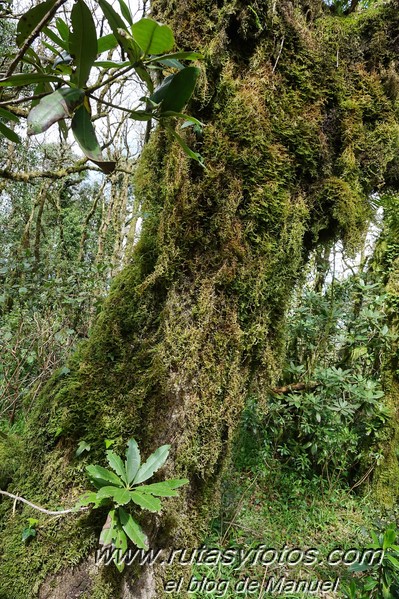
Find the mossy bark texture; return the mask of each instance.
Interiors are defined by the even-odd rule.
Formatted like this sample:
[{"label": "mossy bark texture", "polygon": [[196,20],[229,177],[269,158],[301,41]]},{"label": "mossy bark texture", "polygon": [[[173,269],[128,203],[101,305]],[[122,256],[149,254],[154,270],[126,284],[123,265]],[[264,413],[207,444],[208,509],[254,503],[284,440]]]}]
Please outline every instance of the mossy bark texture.
[{"label": "mossy bark texture", "polygon": [[[161,517],[143,520],[153,547],[197,547],[212,515],[217,513],[219,484],[248,392],[262,396],[278,375],[282,356],[284,314],[292,291],[310,250],[318,243],[341,237],[349,248],[355,248],[367,227],[370,194],[387,187],[397,188],[399,181],[399,144],[397,50],[399,15],[396,1],[349,17],[333,17],[318,0],[300,1],[179,0],[153,0],[153,15],[173,27],[180,48],[204,51],[200,86],[189,110],[205,123],[203,135],[187,134],[188,142],[205,156],[206,170],[183,156],[179,147],[159,128],[145,148],[135,177],[136,193],[142,202],[144,218],[142,233],[129,264],[117,278],[89,339],[67,365],[71,372],[54,376],[39,398],[30,417],[20,465],[8,488],[47,506],[69,505],[87,485],[84,464],[104,462],[103,439],[116,439],[115,450],[123,450],[127,439],[134,436],[145,454],[168,442],[173,451],[161,476],[186,477],[191,481],[178,498],[167,499]],[[13,517],[9,503],[0,505],[4,516],[1,535],[0,598],[17,599],[32,597],[163,597],[163,579],[173,577],[173,571],[159,567],[141,573],[129,568],[122,577],[110,566],[100,570],[91,563],[105,515],[99,510],[84,516],[42,521],[36,538],[28,546],[21,543],[21,529],[31,510],[19,508]],[[82,438],[92,446],[89,457],[75,458],[74,451]]]}]

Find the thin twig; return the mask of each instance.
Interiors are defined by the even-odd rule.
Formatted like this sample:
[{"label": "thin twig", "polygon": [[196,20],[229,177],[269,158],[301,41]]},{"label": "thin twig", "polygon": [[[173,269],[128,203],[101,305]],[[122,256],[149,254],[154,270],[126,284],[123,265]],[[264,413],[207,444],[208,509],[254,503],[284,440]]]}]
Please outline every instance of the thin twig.
[{"label": "thin twig", "polygon": [[73,508],[65,510],[48,510],[29,501],[21,497],[2,490],[0,490],[0,494],[7,496],[15,500],[15,502],[19,501],[24,503],[28,505],[34,509],[46,514],[53,515],[61,515],[71,513],[75,513],[79,511],[84,511],[90,509],[90,506],[85,506],[78,508]]},{"label": "thin twig", "polygon": [[276,69],[282,52],[285,39],[284,35],[282,38],[280,47],[278,55],[275,62],[274,66],[272,70],[272,74],[274,74]]}]

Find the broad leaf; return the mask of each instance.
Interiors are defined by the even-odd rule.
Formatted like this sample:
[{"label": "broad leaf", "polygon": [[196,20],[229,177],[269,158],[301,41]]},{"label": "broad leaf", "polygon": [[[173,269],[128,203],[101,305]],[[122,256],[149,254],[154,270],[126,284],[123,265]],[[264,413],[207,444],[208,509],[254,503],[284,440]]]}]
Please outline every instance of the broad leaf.
[{"label": "broad leaf", "polygon": [[70,33],[68,25],[63,20],[62,18],[58,17],[56,19],[56,26],[59,33],[62,39],[67,43],[68,43]]},{"label": "broad leaf", "polygon": [[90,451],[91,446],[85,441],[83,440],[81,441],[80,441],[77,449],[75,453],[75,454],[78,458],[84,451]]},{"label": "broad leaf", "polygon": [[115,510],[111,510],[108,514],[105,522],[101,532],[99,541],[101,545],[107,546],[112,545],[114,538],[116,535],[116,531],[117,519],[116,515]]},{"label": "broad leaf", "polygon": [[135,490],[130,492],[130,499],[142,508],[152,512],[157,512],[161,511],[162,506],[160,500],[156,497],[151,494],[140,493],[140,490]]},{"label": "broad leaf", "polygon": [[172,30],[168,26],[160,24],[152,19],[144,18],[132,25],[132,31],[134,38],[141,48],[144,54],[163,54],[173,48],[175,42]]},{"label": "broad leaf", "polygon": [[119,518],[124,531],[134,544],[141,549],[147,550],[149,546],[147,537],[138,523],[134,520],[132,516],[125,511],[121,506],[118,511],[119,511]]},{"label": "broad leaf", "polygon": [[69,42],[59,37],[50,27],[47,27],[43,29],[43,31],[48,38],[65,51],[69,51]]},{"label": "broad leaf", "polygon": [[120,16],[106,0],[98,0],[101,9],[110,26],[113,33],[118,42],[126,52],[132,64],[136,63],[139,59],[141,54],[140,46],[132,39],[127,31],[125,23]]},{"label": "broad leaf", "polygon": [[167,88],[163,96],[161,109],[162,113],[170,111],[180,113],[191,97],[195,88],[200,71],[197,67],[187,67],[174,75]]},{"label": "broad leaf", "polygon": [[44,97],[40,101],[29,113],[27,121],[28,129],[28,135],[33,135],[41,133],[45,131],[54,123],[66,117],[70,116],[74,109],[83,101],[84,93],[82,90],[73,88],[62,88]]},{"label": "broad leaf", "polygon": [[127,483],[130,485],[133,481],[140,467],[141,460],[140,453],[137,443],[133,438],[128,441],[128,448],[126,452],[126,457],[125,466],[127,477]]},{"label": "broad leaf", "polygon": [[41,82],[56,82],[60,83],[65,84],[64,80],[54,75],[49,75],[41,73],[29,73],[25,74],[20,74],[12,75],[4,79],[0,80],[0,87],[19,87]]},{"label": "broad leaf", "polygon": [[84,87],[88,79],[91,68],[97,56],[98,50],[96,30],[92,15],[90,10],[83,0],[77,0],[73,7],[71,14],[72,32],[69,37],[69,50],[70,54],[74,59],[74,63],[76,66],[75,81],[79,87]]},{"label": "broad leaf", "polygon": [[127,489],[120,488],[113,486],[103,486],[97,493],[97,499],[99,500],[107,498],[112,498],[118,505],[123,505],[129,502],[131,498],[130,493]]},{"label": "broad leaf", "polygon": [[109,485],[110,484],[115,485],[118,487],[122,487],[124,486],[123,482],[117,475],[110,471],[100,466],[94,465],[90,465],[85,468],[95,486],[98,488]]},{"label": "broad leaf", "polygon": [[19,118],[14,114],[5,108],[1,107],[0,108],[0,118],[1,118],[7,121],[14,121],[14,123],[19,123]]},{"label": "broad leaf", "polygon": [[124,0],[118,0],[119,2],[120,7],[122,15],[129,24],[132,25],[133,21],[131,13],[129,8],[125,2]]},{"label": "broad leaf", "polygon": [[150,96],[150,100],[156,104],[158,104],[163,101],[166,95],[166,93],[175,75],[168,75],[162,82],[155,90],[153,94]]},{"label": "broad leaf", "polygon": [[103,60],[105,61],[94,61],[93,66],[107,69],[114,68],[123,68],[129,65],[131,61],[120,62]]},{"label": "broad leaf", "polygon": [[182,137],[171,127],[165,127],[169,131],[179,144],[187,156],[198,162],[203,168],[206,168],[202,157],[200,153],[195,152],[190,148]]},{"label": "broad leaf", "polygon": [[78,509],[82,507],[86,506],[92,503],[96,506],[98,506],[100,502],[98,500],[96,492],[87,492],[80,497],[78,501],[75,505],[74,508]]},{"label": "broad leaf", "polygon": [[102,155],[100,147],[96,137],[89,113],[84,105],[81,105],[75,112],[71,124],[73,133],[76,140],[85,155],[102,169],[107,174],[111,173],[115,168],[115,162],[111,161],[104,161]]},{"label": "broad leaf", "polygon": [[47,0],[47,1],[39,4],[27,11],[18,21],[16,41],[20,48],[32,32],[53,7],[55,3],[55,0]]},{"label": "broad leaf", "polygon": [[128,482],[125,467],[123,462],[121,458],[111,450],[106,451],[108,463],[111,467],[122,480],[128,485]]},{"label": "broad leaf", "polygon": [[158,483],[148,485],[144,485],[140,486],[137,490],[141,493],[150,494],[161,497],[176,496],[178,495],[176,489],[188,483],[190,481],[187,479],[182,479],[178,480],[169,480]]},{"label": "broad leaf", "polygon": [[140,121],[148,121],[152,119],[154,115],[151,113],[144,111],[131,111],[129,114],[132,119]]},{"label": "broad leaf", "polygon": [[21,143],[21,140],[17,133],[16,133],[11,129],[3,123],[0,122],[0,134],[2,135],[14,143]]},{"label": "broad leaf", "polygon": [[108,34],[108,35],[102,37],[98,39],[98,54],[109,51],[110,50],[115,48],[118,44],[116,37],[112,34]]},{"label": "broad leaf", "polygon": [[[177,60],[200,60],[204,58],[202,54],[195,52],[176,52],[162,55],[157,57],[153,57],[146,60],[146,64],[156,62],[163,62]],[[183,66],[178,63],[180,67]]]},{"label": "broad leaf", "polygon": [[158,469],[162,467],[166,460],[168,456],[170,448],[170,445],[163,445],[150,455],[146,462],[141,466],[133,482],[135,485],[145,481],[151,477]]}]

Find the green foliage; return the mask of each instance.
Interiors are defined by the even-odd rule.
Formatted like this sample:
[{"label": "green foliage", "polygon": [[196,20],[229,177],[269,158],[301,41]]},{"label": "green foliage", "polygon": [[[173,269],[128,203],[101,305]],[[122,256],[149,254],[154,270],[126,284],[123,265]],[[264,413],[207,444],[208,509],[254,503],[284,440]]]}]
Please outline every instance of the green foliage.
[{"label": "green foliage", "polygon": [[315,474],[323,476],[331,487],[346,481],[350,486],[369,468],[381,463],[383,458],[381,445],[387,437],[386,426],[392,415],[384,400],[381,378],[382,359],[391,352],[397,337],[391,330],[388,319],[389,307],[388,296],[380,284],[367,282],[367,274],[363,273],[339,282],[335,280],[319,293],[306,287],[288,318],[287,354],[290,358],[283,380],[288,389],[290,384],[304,383],[302,390],[269,394],[265,416],[255,403],[249,402],[244,419],[246,430],[251,429],[259,439],[263,439],[263,455],[265,459],[281,461],[287,469],[294,468],[301,476],[310,478]]},{"label": "green foliage", "polygon": [[371,534],[373,541],[367,548],[382,552],[378,559],[374,561],[378,562],[369,565],[362,563],[355,564],[350,567],[350,571],[356,574],[348,584],[343,585],[344,596],[348,599],[394,599],[398,596],[399,590],[399,556],[398,531],[395,523],[392,523],[383,530],[377,534],[373,531]]},{"label": "green foliage", "polygon": [[178,495],[176,489],[188,483],[188,479],[168,480],[147,485],[142,484],[154,475],[165,463],[169,454],[170,446],[166,445],[160,447],[151,454],[142,465],[139,448],[135,439],[129,439],[124,461],[111,450],[107,450],[107,459],[112,471],[100,466],[90,465],[86,467],[87,472],[92,483],[98,491],[85,493],[78,502],[77,507],[93,504],[94,509],[112,504],[100,536],[100,543],[118,550],[113,554],[113,561],[120,572],[124,569],[123,555],[127,550],[128,538],[138,547],[142,549],[148,549],[148,540],[140,525],[123,506],[133,504],[151,512],[160,512],[162,507],[159,497],[170,497]]},{"label": "green foliage", "polygon": [[[46,93],[36,106],[34,97],[28,117],[28,133],[32,136],[45,131],[54,123],[62,120],[60,127],[65,128],[64,117],[72,117],[72,131],[84,154],[108,174],[115,169],[115,162],[104,161],[92,122],[90,103],[92,93],[131,70],[145,83],[148,95],[141,99],[146,111],[130,109],[131,118],[139,120],[155,119],[165,121],[169,128],[173,129],[175,118],[181,118],[180,113],[193,94],[199,72],[196,67],[185,67],[174,59],[195,60],[202,56],[198,53],[187,52],[168,54],[175,44],[173,33],[169,27],[149,18],[143,18],[134,24],[128,7],[123,0],[119,2],[122,16],[105,0],[100,0],[99,4],[112,33],[98,39],[91,11],[84,0],[78,0],[73,6],[70,16],[71,26],[58,17],[55,22],[58,34],[50,26],[43,26],[41,33],[44,45],[57,57],[44,63],[32,47],[20,60],[28,65],[29,71],[15,75],[10,71],[0,82],[0,86],[21,87],[36,83],[47,83]],[[30,9],[19,21],[17,29],[17,42],[21,47],[34,30],[46,17],[50,17],[54,1],[48,0]],[[129,61],[96,61],[97,55],[115,47],[118,42],[123,56],[125,52]],[[164,83],[155,92],[151,74],[154,69],[162,72],[165,67],[165,60],[169,61],[169,69],[176,72],[167,76]],[[102,80],[94,86],[90,86],[89,79],[94,66],[105,70],[116,69],[109,78]],[[178,134],[176,138],[185,153],[202,164],[198,153],[191,151],[184,140]],[[19,140],[18,136],[8,127],[0,122],[0,133],[16,144]],[[61,83],[61,90],[53,88],[50,83]],[[139,115],[145,111],[145,118]]]}]

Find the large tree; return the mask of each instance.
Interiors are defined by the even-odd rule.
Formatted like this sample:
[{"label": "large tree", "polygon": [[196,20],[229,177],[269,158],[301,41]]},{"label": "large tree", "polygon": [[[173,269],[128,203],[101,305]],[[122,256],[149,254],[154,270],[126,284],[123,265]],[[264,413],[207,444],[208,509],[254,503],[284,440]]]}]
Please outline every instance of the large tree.
[{"label": "large tree", "polygon": [[[206,170],[186,156],[172,137],[159,126],[146,146],[135,176],[135,190],[143,205],[144,218],[140,239],[131,255],[131,261],[114,282],[107,301],[87,341],[69,361],[70,373],[54,376],[43,391],[29,419],[20,464],[9,489],[43,505],[72,503],[81,488],[87,487],[82,461],[75,458],[76,445],[83,439],[93,447],[89,462],[102,459],[103,438],[117,439],[117,450],[133,435],[146,454],[165,442],[173,446],[166,473],[174,478],[187,477],[190,482],[176,498],[167,501],[161,517],[142,521],[154,547],[197,547],[212,515],[217,511],[221,476],[226,466],[247,395],[263,396],[279,375],[283,351],[284,314],[309,253],[318,245],[340,237],[352,250],[363,236],[371,213],[370,196],[387,189],[398,190],[399,146],[397,48],[399,21],[397,0],[347,14],[335,14],[319,0],[256,0],[251,4],[238,0],[154,0],[153,16],[173,26],[180,49],[203,50],[206,56],[198,90],[190,109],[205,125],[202,135],[189,134],[188,142],[205,157]],[[24,548],[20,543],[21,526],[27,516],[25,509],[12,517],[4,503],[5,522],[2,533],[1,587],[4,597],[18,599],[25,597],[147,597],[162,597],[164,580],[176,576],[176,568],[147,567],[141,571],[128,569],[126,576],[93,566],[93,553],[105,514],[91,513],[48,522],[37,540]]]}]

